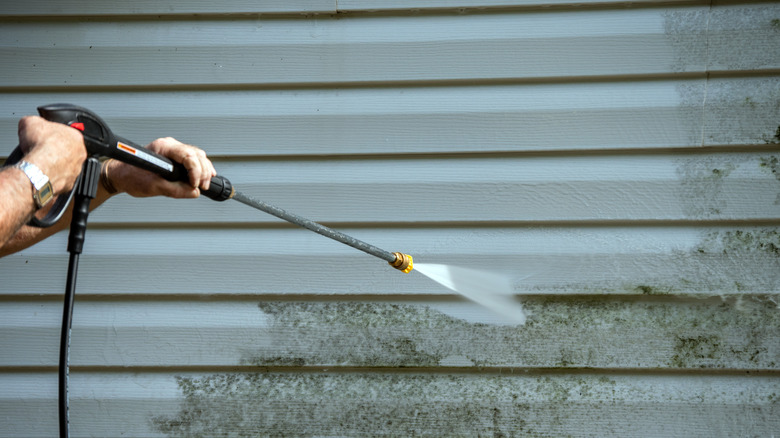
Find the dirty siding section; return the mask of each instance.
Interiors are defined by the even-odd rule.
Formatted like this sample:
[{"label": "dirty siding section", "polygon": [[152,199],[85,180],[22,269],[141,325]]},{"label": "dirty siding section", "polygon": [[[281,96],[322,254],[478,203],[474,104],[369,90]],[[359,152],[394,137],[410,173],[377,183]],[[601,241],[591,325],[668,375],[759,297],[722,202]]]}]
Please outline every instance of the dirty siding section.
[{"label": "dirty siding section", "polygon": [[[402,275],[376,259],[233,202],[115,198],[92,214],[80,267],[71,356],[71,431],[74,436],[218,437],[223,436],[776,436],[780,427],[780,3],[729,1],[610,1],[525,0],[181,2],[137,1],[124,4],[30,0],[0,6],[0,135],[11,152],[17,119],[44,103],[71,101],[99,112],[116,132],[142,143],[168,135],[206,148],[221,172],[245,193],[327,224],[387,250],[412,253],[416,261],[468,266],[506,274],[529,316],[526,325],[512,325],[416,273]],[[62,234],[0,262],[0,437],[56,435],[56,366],[67,255]]]}]

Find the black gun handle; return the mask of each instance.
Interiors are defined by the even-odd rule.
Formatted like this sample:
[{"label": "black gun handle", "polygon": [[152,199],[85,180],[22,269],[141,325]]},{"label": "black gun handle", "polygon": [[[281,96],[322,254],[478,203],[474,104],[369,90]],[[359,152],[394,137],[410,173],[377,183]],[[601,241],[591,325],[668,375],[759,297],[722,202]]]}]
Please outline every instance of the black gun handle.
[{"label": "black gun handle", "polygon": [[[184,166],[117,135],[112,132],[105,121],[96,114],[85,108],[67,103],[60,103],[42,106],[38,108],[39,114],[48,120],[65,124],[80,130],[84,136],[85,144],[90,155],[114,158],[118,160],[152,172],[170,181],[176,181],[189,182],[188,172]],[[231,183],[225,177],[217,176],[211,180],[211,186],[209,190],[201,190],[202,194],[214,200],[223,201],[232,197],[234,192]]]}]

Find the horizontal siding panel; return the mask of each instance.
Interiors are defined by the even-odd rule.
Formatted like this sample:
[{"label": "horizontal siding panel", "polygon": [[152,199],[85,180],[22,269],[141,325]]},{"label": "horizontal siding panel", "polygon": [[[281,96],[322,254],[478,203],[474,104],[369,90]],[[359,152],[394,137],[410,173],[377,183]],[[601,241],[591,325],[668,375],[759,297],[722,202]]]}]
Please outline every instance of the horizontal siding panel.
[{"label": "horizontal siding panel", "polygon": [[[407,81],[510,79],[569,76],[574,70],[584,76],[629,75],[669,73],[676,58],[662,37],[621,36],[617,37],[586,37],[568,40],[532,41],[527,54],[502,57],[498,55],[518,53],[524,41],[519,39],[496,40],[489,43],[468,41],[423,42],[411,44],[387,43],[317,44],[293,46],[263,46],[233,45],[194,47],[136,47],[123,48],[94,46],[90,48],[0,48],[0,57],[10,61],[0,69],[2,76],[0,87],[25,86],[29,87],[162,86],[173,83],[192,85],[215,84],[309,84]],[[691,66],[691,70],[704,71],[704,65]],[[148,64],[166,67],[149,71]],[[593,64],[592,59],[600,59],[603,63]],[[468,63],[463,62],[464,54],[468,54]],[[637,54],[637,47],[641,47],[641,54]]]},{"label": "horizontal siding panel", "polygon": [[[508,274],[518,295],[532,294],[691,295],[775,294],[780,284],[779,228],[775,226],[710,227],[532,227],[475,229],[471,228],[344,229],[340,230],[386,250],[412,253],[417,263],[445,263]],[[94,295],[134,294],[287,295],[448,295],[452,292],[415,272],[408,276],[389,268],[385,262],[304,229],[268,230],[159,229],[89,230],[79,269],[79,293]],[[66,237],[63,232],[31,248],[0,260],[1,293],[5,295],[40,294],[55,296],[62,294],[67,268]]]},{"label": "horizontal siding panel", "polygon": [[[248,436],[382,436],[441,435],[480,436],[498,433],[504,435],[647,437],[728,436],[769,436],[780,427],[777,402],[778,380],[772,377],[740,376],[674,376],[590,374],[557,376],[520,373],[488,376],[469,374],[396,374],[264,373],[182,374],[177,378],[165,373],[135,374],[107,373],[88,375],[74,373],[71,377],[73,400],[71,404],[71,426],[74,436],[219,436],[227,431]],[[0,410],[9,413],[2,436],[50,435],[56,433],[56,375],[26,373],[0,376]],[[31,396],[21,402],[14,396],[22,390]],[[179,385],[178,398],[170,397]],[[31,411],[40,413],[34,417],[26,414]]]},{"label": "horizontal siding panel", "polygon": [[[148,1],[140,0],[130,3],[96,3],[79,0],[54,1],[50,0],[30,0],[20,3],[5,3],[0,5],[0,16],[56,16],[60,17],[92,15],[168,15],[274,13],[340,13],[352,11],[414,10],[461,8],[474,8],[480,10],[485,8],[518,6],[522,7],[557,6],[578,6],[590,4],[602,5],[608,3],[603,0],[428,0],[397,0],[393,1],[373,0],[320,0],[316,1],[266,0],[261,2],[245,0],[222,1],[217,3],[200,0],[174,1]],[[658,3],[668,4],[677,3],[690,3],[690,0],[637,0],[629,1],[613,0],[615,6]]]},{"label": "horizontal siding panel", "polygon": [[[496,86],[370,88],[365,89],[99,93],[81,94],[55,93],[0,96],[0,131],[7,144],[15,144],[16,125],[20,116],[35,113],[36,106],[63,101],[87,107],[101,115],[116,133],[144,144],[158,137],[170,136],[201,146],[215,156],[253,156],[335,154],[382,154],[535,151],[689,147],[701,145],[703,112],[706,87],[704,80],[663,81],[587,84],[506,85]],[[768,96],[754,96],[749,92],[756,84],[771,90],[776,81],[734,79],[723,82],[725,87],[735,87],[741,90],[731,103],[724,94],[719,113],[744,123],[744,130],[763,133],[769,129],[750,119],[744,120],[737,115],[748,95],[757,106],[756,113],[764,108],[769,123],[780,117],[780,111],[765,104]],[[231,111],[212,111],[227,106]]]},{"label": "horizontal siding panel", "polygon": [[74,23],[5,23],[0,35],[0,57],[8,61],[0,67],[0,86],[55,87],[84,86],[155,86],[197,84],[312,84],[414,81],[512,79],[665,74],[681,72],[702,72],[706,70],[706,8],[683,8],[669,13],[656,9],[484,14],[469,16],[381,16],[352,19],[321,18],[292,20],[169,21],[165,22],[145,21],[118,23],[85,22],[77,24],[79,38],[73,38]]},{"label": "horizontal siding panel", "polygon": [[[780,206],[775,202],[780,192],[780,182],[773,173],[777,154],[766,153],[551,157],[532,157],[372,160],[264,161],[217,163],[218,172],[228,177],[239,191],[316,221],[345,223],[392,222],[414,223],[419,222],[452,223],[467,221],[573,221],[720,220],[772,220],[780,217]],[[164,223],[257,224],[280,223],[279,219],[234,201],[216,204],[208,199],[172,201],[168,199],[137,199],[124,196],[112,200],[92,215],[92,223]]]},{"label": "horizontal siding panel", "polygon": [[113,15],[170,15],[213,14],[280,13],[334,13],[336,8],[336,0],[265,0],[261,2],[248,0],[233,0],[216,2],[199,0],[138,0],[131,2],[95,2],[80,0],[29,0],[21,3],[3,2],[0,6],[0,16],[12,17],[17,16],[48,16],[65,17]]},{"label": "horizontal siding panel", "polygon": [[[16,127],[20,116],[35,113],[37,106],[57,102],[69,102],[90,108],[104,118],[114,132],[143,144],[167,135],[202,147],[215,157],[304,156],[308,155],[500,152],[652,149],[728,145],[761,145],[779,141],[775,137],[780,117],[780,80],[774,77],[751,78],[725,78],[635,82],[444,87],[241,91],[7,94],[0,97],[0,139],[7,145],[17,144]],[[229,111],[212,111],[230,107]]]},{"label": "horizontal siding panel", "polygon": [[[476,368],[493,367],[527,368],[673,369],[780,370],[780,314],[772,300],[748,296],[738,302],[717,299],[688,301],[591,298],[541,298],[524,300],[530,318],[525,326],[507,325],[477,305],[463,302],[282,302],[249,300],[234,302],[161,301],[139,302],[78,302],[74,318],[70,356],[72,366],[107,367],[257,366],[409,368],[450,367]],[[0,356],[0,367],[55,367],[58,361],[61,302],[4,303],[0,310],[0,351],[12,351],[16,354]]]}]

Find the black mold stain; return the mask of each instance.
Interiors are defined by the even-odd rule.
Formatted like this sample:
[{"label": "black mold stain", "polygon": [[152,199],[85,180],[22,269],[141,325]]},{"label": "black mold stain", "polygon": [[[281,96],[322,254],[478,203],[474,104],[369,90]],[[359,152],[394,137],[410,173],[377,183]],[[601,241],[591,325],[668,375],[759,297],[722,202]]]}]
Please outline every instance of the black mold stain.
[{"label": "black mold stain", "polygon": [[[720,355],[720,346],[721,342],[720,337],[716,335],[706,336],[701,335],[694,337],[678,337],[675,347],[676,354],[671,358],[671,363],[674,367],[681,368],[688,368],[690,363],[695,362],[702,363],[702,359],[716,359],[716,355]],[[699,365],[701,368],[705,365]]]},{"label": "black mold stain", "polygon": [[[760,158],[759,163],[760,167],[769,171],[780,181],[780,167],[778,158],[775,156],[768,157],[764,157]],[[777,135],[780,136],[780,128],[779,126]],[[778,144],[780,144],[780,139],[778,139]]]},{"label": "black mold stain", "polygon": [[774,136],[766,140],[767,145],[768,144],[780,144],[780,126],[778,126],[774,134]]},{"label": "black mold stain", "polygon": [[[768,157],[761,157],[759,161],[759,166],[763,169],[767,170],[773,174],[779,183],[780,181],[780,165],[776,156],[770,156]],[[780,144],[780,125],[776,132],[775,137],[772,142],[774,144]],[[775,205],[780,205],[780,192],[779,192],[775,201]]]},{"label": "black mold stain", "polygon": [[675,345],[675,353],[670,360],[669,365],[676,368],[711,368],[727,357],[739,358],[743,361],[756,363],[764,359],[769,367],[773,368],[777,366],[777,358],[764,343],[763,334],[753,330],[746,330],[742,335],[745,341],[738,347],[726,345],[721,334],[709,333],[692,336],[679,336]]},{"label": "black mold stain", "polygon": [[709,253],[720,253],[724,255],[737,256],[746,256],[752,254],[764,254],[776,257],[780,257],[780,231],[776,228],[756,228],[752,229],[721,231],[708,233],[701,245],[697,248],[697,252],[704,254]]}]

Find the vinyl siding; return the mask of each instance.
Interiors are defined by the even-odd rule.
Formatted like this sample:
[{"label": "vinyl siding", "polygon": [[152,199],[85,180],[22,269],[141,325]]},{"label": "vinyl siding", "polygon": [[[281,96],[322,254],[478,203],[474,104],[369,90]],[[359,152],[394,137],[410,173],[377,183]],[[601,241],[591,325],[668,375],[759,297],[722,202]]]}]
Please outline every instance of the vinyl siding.
[{"label": "vinyl siding", "polygon": [[[157,2],[106,3],[32,0],[0,5],[0,136],[11,151],[19,117],[46,103],[69,101],[95,110],[118,134],[142,143],[167,135],[206,148],[218,169],[243,192],[331,226],[387,250],[411,253],[417,262],[450,263],[507,274],[529,317],[525,326],[512,325],[417,273],[404,276],[372,257],[231,201],[114,198],[92,214],[79,270],[71,354],[71,431],[73,436],[720,436],[771,436],[780,432],[780,232],[780,2],[700,1],[503,1]],[[67,257],[64,233],[0,261],[0,437],[56,435],[56,367]]]}]

